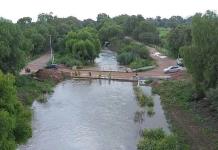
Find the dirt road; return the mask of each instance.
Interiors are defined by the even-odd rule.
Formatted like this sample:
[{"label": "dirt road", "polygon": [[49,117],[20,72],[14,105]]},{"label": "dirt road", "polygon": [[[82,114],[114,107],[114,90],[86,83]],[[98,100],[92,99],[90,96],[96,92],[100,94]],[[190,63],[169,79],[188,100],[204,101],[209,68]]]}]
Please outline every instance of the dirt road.
[{"label": "dirt road", "polygon": [[[40,69],[44,68],[46,66],[50,59],[50,53],[47,53],[34,60],[30,62],[29,62],[27,66],[21,70],[20,75],[22,75],[34,73]],[[29,73],[25,72],[25,68],[29,68],[31,72]]]},{"label": "dirt road", "polygon": [[[154,48],[148,47],[151,59],[152,57],[156,63],[157,67],[151,70],[145,72],[141,72],[140,75],[149,76],[166,76],[166,75],[163,71],[163,69],[168,67],[171,66],[176,65],[176,60],[170,58],[166,56],[164,56],[160,54],[158,55],[159,52]],[[173,74],[168,74],[171,75]]]}]

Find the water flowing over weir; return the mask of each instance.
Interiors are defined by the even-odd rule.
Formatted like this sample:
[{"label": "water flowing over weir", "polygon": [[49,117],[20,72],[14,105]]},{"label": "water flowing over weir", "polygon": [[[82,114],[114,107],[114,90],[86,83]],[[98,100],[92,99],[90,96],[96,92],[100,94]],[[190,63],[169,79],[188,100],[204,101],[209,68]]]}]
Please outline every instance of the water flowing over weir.
[{"label": "water flowing over weir", "polygon": [[[46,103],[34,102],[33,106],[33,136],[26,145],[22,145],[18,148],[21,150],[136,150],[136,146],[140,135],[140,131],[144,128],[162,128],[166,131],[169,131],[167,122],[164,115],[160,102],[159,96],[155,95],[154,98],[154,109],[155,113],[151,118],[145,113],[140,113],[146,108],[140,108],[137,104],[133,89],[133,83],[102,80],[68,80],[58,84],[54,89],[54,93],[49,96]],[[117,64],[115,52],[106,50],[101,53],[99,58],[96,59],[97,68],[117,70],[121,67]],[[151,95],[151,87],[142,87],[143,91],[148,95]],[[139,115],[136,114],[142,114],[140,119]]]}]

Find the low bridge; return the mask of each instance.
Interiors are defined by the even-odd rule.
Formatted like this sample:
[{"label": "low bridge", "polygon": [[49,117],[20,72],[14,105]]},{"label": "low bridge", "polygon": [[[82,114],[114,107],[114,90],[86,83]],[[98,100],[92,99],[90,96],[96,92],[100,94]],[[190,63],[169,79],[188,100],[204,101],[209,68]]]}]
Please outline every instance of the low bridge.
[{"label": "low bridge", "polygon": [[162,76],[158,75],[146,75],[146,72],[136,72],[138,73],[133,72],[115,71],[106,70],[104,71],[98,70],[80,69],[72,69],[62,68],[60,70],[62,74],[68,77],[82,79],[100,79],[115,80],[132,82],[136,82],[139,80],[146,80],[150,79],[155,80],[159,79],[163,80],[167,80],[171,78],[171,76],[166,75]]}]

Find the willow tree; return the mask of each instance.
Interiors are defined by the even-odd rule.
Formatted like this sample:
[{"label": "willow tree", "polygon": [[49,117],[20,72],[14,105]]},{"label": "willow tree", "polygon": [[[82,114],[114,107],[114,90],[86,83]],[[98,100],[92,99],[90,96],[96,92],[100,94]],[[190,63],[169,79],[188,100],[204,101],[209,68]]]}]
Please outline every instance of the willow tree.
[{"label": "willow tree", "polygon": [[214,12],[208,11],[205,15],[200,14],[196,14],[193,18],[192,25],[192,37],[193,37],[191,46],[181,48],[181,52],[183,53],[184,60],[188,70],[191,74],[192,76],[199,96],[204,96],[205,91],[210,88],[214,88],[217,86],[218,76],[218,17]]},{"label": "willow tree", "polygon": [[100,41],[98,37],[97,31],[92,28],[84,28],[76,32],[69,32],[66,39],[66,43],[67,53],[69,52],[69,55],[74,59],[81,61],[85,64],[89,63],[93,63],[95,58],[97,57],[100,51]]}]

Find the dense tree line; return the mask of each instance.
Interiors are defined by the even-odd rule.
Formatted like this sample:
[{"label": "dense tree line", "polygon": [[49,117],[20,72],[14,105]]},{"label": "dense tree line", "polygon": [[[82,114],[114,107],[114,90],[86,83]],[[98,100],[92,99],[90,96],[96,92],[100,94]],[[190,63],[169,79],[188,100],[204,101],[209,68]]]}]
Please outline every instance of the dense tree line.
[{"label": "dense tree line", "polygon": [[155,17],[157,18],[147,18],[146,20],[150,22],[156,26],[159,27],[169,28],[173,28],[179,25],[186,25],[191,24],[192,20],[192,16],[187,18],[186,19],[180,16],[173,16],[168,19],[166,18],[162,18],[159,16]]},{"label": "dense tree line", "polygon": [[[0,65],[0,69],[4,72],[10,72],[15,73],[19,71],[25,64],[28,61],[33,57],[41,54],[49,50],[49,39],[51,35],[53,49],[57,52],[57,62],[63,62],[66,55],[61,55],[65,52],[69,52],[69,36],[71,32],[77,33],[85,27],[92,28],[92,34],[95,29],[95,38],[101,40],[101,44],[104,44],[105,41],[110,41],[111,43],[121,42],[123,41],[118,41],[124,39],[125,36],[129,36],[143,43],[148,44],[157,44],[159,40],[158,32],[155,26],[140,15],[134,16],[122,15],[112,18],[111,18],[106,14],[102,13],[97,16],[97,22],[91,19],[87,19],[83,21],[81,21],[76,18],[71,16],[66,18],[59,18],[51,13],[43,13],[38,15],[38,18],[36,22],[32,22],[32,18],[28,17],[24,17],[19,19],[16,24],[13,23],[8,20],[4,19],[0,20],[1,43],[0,44],[1,48]],[[93,59],[98,56],[99,49],[99,45],[96,47],[96,41],[91,40],[87,41],[83,43],[79,40],[76,41],[80,44],[75,44],[84,49],[81,55],[73,53],[73,59],[69,58],[65,59],[66,61],[64,63],[70,62],[69,65],[87,64],[87,62],[93,62]],[[93,44],[96,49],[93,51]],[[81,57],[83,54],[88,56]],[[82,61],[78,61],[78,60],[82,58]],[[89,52],[91,53],[85,53],[85,51]],[[77,58],[75,57],[80,56]]]},{"label": "dense tree line", "polygon": [[125,36],[129,36],[143,43],[148,44],[158,44],[159,42],[159,34],[156,27],[144,18],[144,17],[140,15],[134,16],[136,15],[130,16],[126,15],[122,15],[111,18],[108,15],[104,14],[99,14],[97,18],[97,28],[99,31],[99,35],[100,33],[101,40],[106,40],[110,41],[115,38],[118,39],[122,38]]}]

